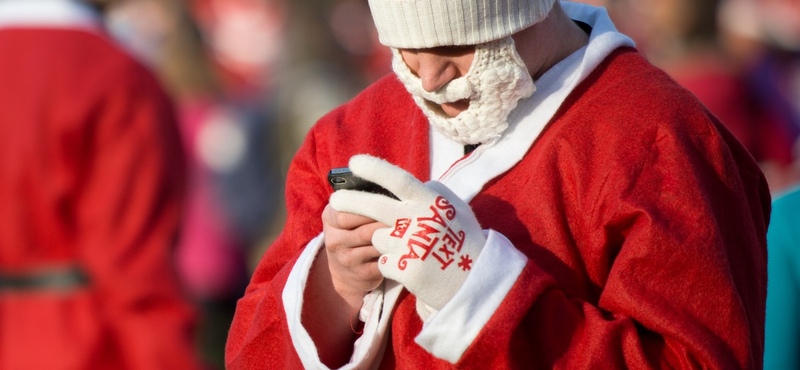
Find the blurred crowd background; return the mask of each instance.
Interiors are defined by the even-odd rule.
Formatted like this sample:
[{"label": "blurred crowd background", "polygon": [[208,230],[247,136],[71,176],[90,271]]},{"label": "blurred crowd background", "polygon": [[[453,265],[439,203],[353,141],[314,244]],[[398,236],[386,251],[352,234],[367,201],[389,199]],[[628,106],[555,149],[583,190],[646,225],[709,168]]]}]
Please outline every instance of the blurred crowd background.
[{"label": "blurred crowd background", "polygon": [[[182,281],[203,315],[196,344],[211,367],[223,369],[224,344],[237,299],[242,295],[253,267],[283,225],[283,176],[307,129],[322,115],[351,98],[370,83],[390,72],[390,51],[378,43],[366,0],[122,0],[114,5],[108,17],[108,29],[119,42],[157,74],[176,103],[191,168],[190,201],[175,258]],[[800,0],[587,0],[592,5],[605,6],[620,30],[633,38],[640,52],[695,94],[746,146],[762,166],[774,195],[800,183]]]}]

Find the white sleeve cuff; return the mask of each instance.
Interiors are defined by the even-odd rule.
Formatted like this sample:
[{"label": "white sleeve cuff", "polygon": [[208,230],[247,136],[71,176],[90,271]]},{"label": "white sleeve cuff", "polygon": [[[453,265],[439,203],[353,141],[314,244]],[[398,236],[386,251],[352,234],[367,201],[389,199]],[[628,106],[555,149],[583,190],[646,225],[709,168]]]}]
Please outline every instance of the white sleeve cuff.
[{"label": "white sleeve cuff", "polygon": [[449,302],[439,311],[431,315],[419,334],[414,341],[436,357],[455,363],[459,360],[501,304],[523,270],[528,260],[526,256],[520,252],[500,233],[490,230],[488,234],[487,241],[472,270],[462,286]]},{"label": "white sleeve cuff", "polygon": [[[303,306],[303,293],[305,289],[310,269],[317,255],[324,244],[323,233],[309,242],[292,268],[282,294],[283,305],[286,316],[292,343],[305,369],[330,369],[320,362],[316,346],[301,322],[301,314]],[[388,331],[391,312],[402,290],[402,286],[390,280],[386,280],[381,288],[374,290],[369,296],[360,316],[367,317],[361,337],[355,342],[353,354],[349,363],[341,367],[342,370],[359,369],[370,369],[378,366],[388,338]]]}]

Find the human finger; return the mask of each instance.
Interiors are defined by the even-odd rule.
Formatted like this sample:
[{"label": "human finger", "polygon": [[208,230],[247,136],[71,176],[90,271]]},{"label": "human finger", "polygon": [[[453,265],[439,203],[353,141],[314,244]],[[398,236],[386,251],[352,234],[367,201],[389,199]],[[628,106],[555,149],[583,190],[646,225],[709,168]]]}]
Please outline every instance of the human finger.
[{"label": "human finger", "polygon": [[322,218],[323,224],[326,224],[337,229],[346,230],[352,230],[366,224],[372,223],[376,221],[374,218],[368,217],[360,214],[338,210],[329,203],[323,211]]}]

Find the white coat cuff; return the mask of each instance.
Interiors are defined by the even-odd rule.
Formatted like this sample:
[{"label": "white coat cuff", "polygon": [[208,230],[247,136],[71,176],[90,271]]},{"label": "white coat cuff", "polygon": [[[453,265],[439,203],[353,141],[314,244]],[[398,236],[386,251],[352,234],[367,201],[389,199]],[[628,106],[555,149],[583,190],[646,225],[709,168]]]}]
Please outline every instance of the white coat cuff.
[{"label": "white coat cuff", "polygon": [[[303,296],[310,270],[315,260],[317,255],[324,246],[324,238],[321,234],[308,243],[295,264],[292,268],[282,294],[282,300],[292,343],[305,369],[329,369],[320,361],[316,346],[300,320],[303,306]],[[351,361],[340,368],[341,370],[375,368],[379,363],[387,341],[388,324],[391,317],[390,313],[402,290],[402,286],[387,279],[381,287],[371,292],[362,311],[362,317],[367,317],[361,337],[355,343]]]},{"label": "white coat cuff", "polygon": [[420,333],[414,341],[436,357],[455,363],[459,360],[501,304],[523,270],[527,263],[527,257],[516,249],[502,234],[489,230],[487,241],[472,270],[462,286],[449,302],[439,311],[435,313],[426,321]]}]

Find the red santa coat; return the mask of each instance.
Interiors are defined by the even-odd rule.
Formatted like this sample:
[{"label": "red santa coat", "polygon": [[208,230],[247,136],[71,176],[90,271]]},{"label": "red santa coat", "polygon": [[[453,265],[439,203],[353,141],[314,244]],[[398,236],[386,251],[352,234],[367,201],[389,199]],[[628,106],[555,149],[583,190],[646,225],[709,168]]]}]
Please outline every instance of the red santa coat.
[{"label": "red santa coat", "polygon": [[[84,9],[68,2],[5,2],[1,4],[0,15],[13,14],[12,24],[0,23],[0,145],[0,358],[0,369],[143,369],[199,369],[193,349],[192,329],[194,313],[183,299],[171,266],[171,248],[180,216],[183,179],[180,145],[170,104],[152,74],[114,46]],[[18,286],[14,282],[35,280],[44,276],[55,276],[56,282]]]},{"label": "red santa coat", "polygon": [[[531,148],[509,169],[485,183],[469,202],[483,228],[502,233],[528,259],[512,287],[460,357],[451,363],[435,356],[419,339],[424,328],[415,310],[415,297],[406,292],[399,296],[390,321],[390,336],[378,367],[386,369],[505,369],[581,369],[660,368],[759,369],[762,363],[766,285],[766,234],[770,198],[766,182],[753,158],[694,97],[628,47],[613,52],[568,95]],[[366,153],[387,159],[425,181],[429,176],[429,126],[400,82],[390,76],[374,84],[352,101],[328,114],[314,126],[290,167],[287,182],[288,219],[284,231],[262,259],[243,298],[239,302],[227,345],[228,369],[300,369],[303,365],[283,302],[294,293],[283,291],[304,247],[322,231],[320,216],[331,193],[325,175],[330,168],[346,165],[352,154]]]}]

